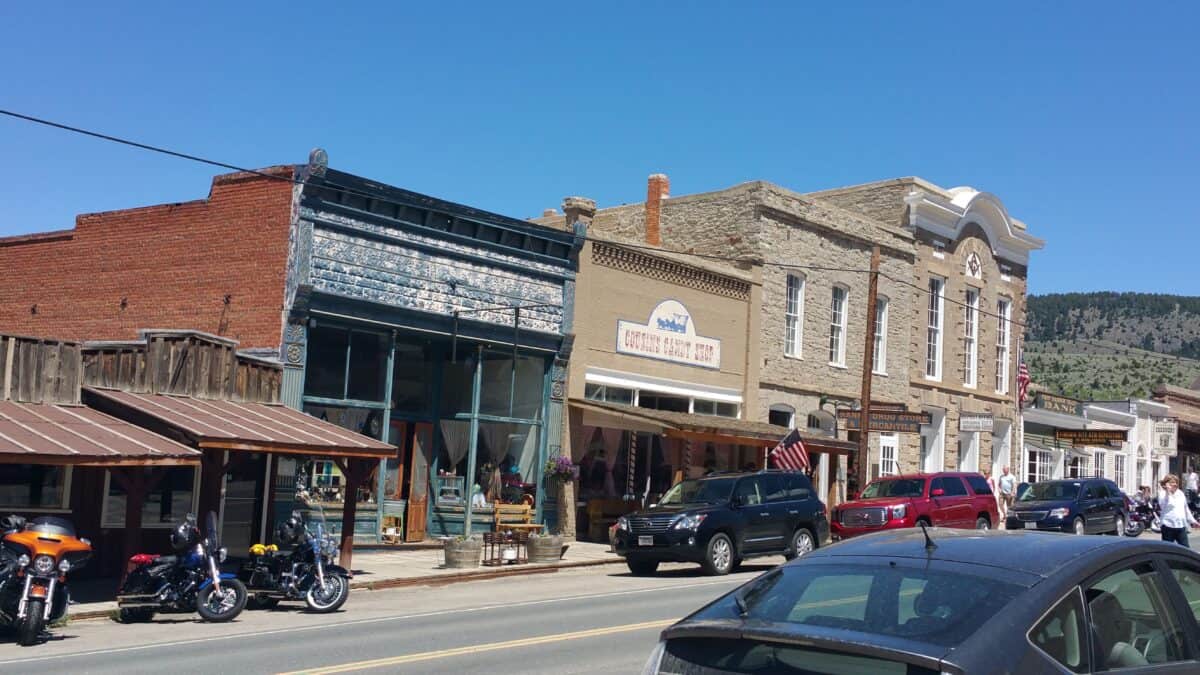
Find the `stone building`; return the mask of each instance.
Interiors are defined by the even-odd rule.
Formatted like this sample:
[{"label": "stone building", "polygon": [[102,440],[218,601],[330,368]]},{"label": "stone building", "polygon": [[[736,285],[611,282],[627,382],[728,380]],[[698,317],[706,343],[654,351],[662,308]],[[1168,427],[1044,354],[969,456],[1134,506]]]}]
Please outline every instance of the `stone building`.
[{"label": "stone building", "polygon": [[[907,379],[911,345],[908,327],[919,297],[908,284],[916,258],[915,236],[897,223],[887,223],[760,180],[713,192],[670,198],[668,177],[658,174],[649,177],[646,202],[597,210],[590,226],[590,237],[642,242],[643,246],[696,254],[693,259],[739,260],[761,269],[761,293],[756,312],[758,325],[757,386],[757,401],[743,409],[747,419],[795,427],[828,437],[848,436],[837,424],[837,409],[852,409],[860,395],[864,360],[868,273],[873,245],[881,247],[879,330],[873,344],[877,355],[872,400],[902,406],[910,398]],[[833,455],[820,455],[819,485],[824,495],[833,485],[844,499],[847,479],[855,473]],[[885,435],[884,472],[895,472],[905,443],[915,449],[917,441]],[[871,434],[870,474],[880,471],[880,435]],[[563,226],[563,216],[548,213],[534,222]]]},{"label": "stone building", "polygon": [[995,470],[1020,459],[1012,450],[1018,417],[1016,375],[1026,306],[1025,299],[1030,252],[1042,248],[1045,242],[1029,234],[1024,223],[1010,216],[997,196],[967,187],[944,189],[920,178],[908,177],[811,193],[806,196],[879,220],[914,237],[916,263],[907,272],[909,281],[918,288],[915,299],[896,320],[908,330],[907,402],[909,409],[929,412],[932,424],[922,425],[917,453],[903,456],[902,470]]}]

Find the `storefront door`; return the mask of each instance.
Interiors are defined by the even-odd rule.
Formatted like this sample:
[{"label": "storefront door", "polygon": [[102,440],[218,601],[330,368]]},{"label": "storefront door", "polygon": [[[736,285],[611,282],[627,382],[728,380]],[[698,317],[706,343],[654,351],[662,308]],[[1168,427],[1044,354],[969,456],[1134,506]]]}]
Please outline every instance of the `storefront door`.
[{"label": "storefront door", "polygon": [[246,453],[246,456],[233,463],[225,478],[225,497],[223,505],[221,541],[231,555],[245,555],[250,547],[260,537],[261,521],[266,490],[267,455],[260,453]]},{"label": "storefront door", "polygon": [[412,542],[423,541],[426,535],[428,501],[429,469],[432,459],[433,425],[426,423],[413,424],[411,463],[409,475],[411,481],[407,506],[405,541]]}]

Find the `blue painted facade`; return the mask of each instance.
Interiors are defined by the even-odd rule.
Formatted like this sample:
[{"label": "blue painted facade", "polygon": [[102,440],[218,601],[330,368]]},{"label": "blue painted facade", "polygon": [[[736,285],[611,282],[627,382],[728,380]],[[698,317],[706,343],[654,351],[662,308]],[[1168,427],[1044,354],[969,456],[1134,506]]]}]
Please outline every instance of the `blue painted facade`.
[{"label": "blue painted facade", "polygon": [[[360,492],[355,538],[363,542],[376,540],[385,516],[415,517],[406,503],[415,481],[430,481],[444,470],[480,480],[480,468],[507,461],[526,490],[535,494],[536,516],[541,519],[545,494],[541,473],[547,455],[558,452],[577,257],[583,237],[396,188],[328,169],[320,175],[308,174],[296,190],[285,308],[284,391],[288,403],[333,419],[401,447],[401,458],[380,464],[373,503]],[[463,531],[466,518],[431,494],[425,518],[429,536]],[[427,474],[414,477],[410,437],[421,424],[433,429]],[[470,520],[475,531],[486,528],[491,514],[476,513]],[[344,376],[339,378],[341,346],[345,342]],[[376,526],[363,526],[372,511]],[[448,432],[469,427],[469,435]],[[375,369],[387,371],[376,380]]]}]

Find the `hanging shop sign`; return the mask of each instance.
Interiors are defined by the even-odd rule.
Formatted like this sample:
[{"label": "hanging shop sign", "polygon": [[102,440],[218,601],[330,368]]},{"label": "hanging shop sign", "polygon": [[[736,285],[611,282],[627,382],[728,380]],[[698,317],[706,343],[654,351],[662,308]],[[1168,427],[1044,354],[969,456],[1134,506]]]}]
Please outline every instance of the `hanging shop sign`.
[{"label": "hanging shop sign", "polygon": [[1111,445],[1119,447],[1127,440],[1127,432],[1123,430],[1095,429],[1055,429],[1055,438],[1060,441],[1067,441],[1079,445]]},{"label": "hanging shop sign", "polygon": [[984,414],[972,413],[961,413],[959,419],[959,430],[966,432],[992,432],[994,428],[994,416],[989,413]]},{"label": "hanging shop sign", "polygon": [[1175,456],[1177,453],[1177,423],[1173,421],[1161,421],[1154,424],[1153,451],[1157,455]]},{"label": "hanging shop sign", "polygon": [[683,304],[674,300],[668,300],[661,303],[652,311],[646,324],[620,320],[618,324],[616,352],[708,368],[716,369],[720,368],[721,348],[720,340],[697,335],[691,315]]},{"label": "hanging shop sign", "polygon": [[[869,431],[881,432],[919,433],[922,425],[932,424],[932,417],[930,413],[889,410],[876,411],[872,408],[869,419]],[[838,417],[846,430],[855,431],[861,429],[861,412],[852,410],[838,409]]]},{"label": "hanging shop sign", "polygon": [[1042,393],[1038,393],[1036,400],[1036,406],[1038,409],[1072,415],[1081,415],[1081,403],[1074,399]]}]

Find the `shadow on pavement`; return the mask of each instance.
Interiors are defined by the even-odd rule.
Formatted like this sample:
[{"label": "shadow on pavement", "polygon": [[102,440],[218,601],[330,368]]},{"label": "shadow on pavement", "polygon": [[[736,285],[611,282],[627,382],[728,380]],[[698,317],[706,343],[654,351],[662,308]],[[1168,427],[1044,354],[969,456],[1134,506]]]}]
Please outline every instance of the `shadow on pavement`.
[{"label": "shadow on pavement", "polygon": [[[661,578],[711,578],[698,566],[685,568],[660,570],[649,576]],[[757,574],[773,569],[777,565],[767,564],[743,564],[733,573],[748,573]],[[633,577],[637,576],[628,571],[614,572],[606,575],[612,577]]]}]

